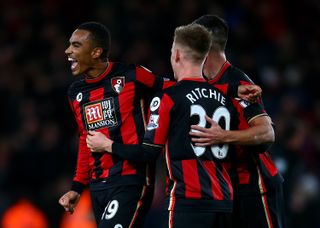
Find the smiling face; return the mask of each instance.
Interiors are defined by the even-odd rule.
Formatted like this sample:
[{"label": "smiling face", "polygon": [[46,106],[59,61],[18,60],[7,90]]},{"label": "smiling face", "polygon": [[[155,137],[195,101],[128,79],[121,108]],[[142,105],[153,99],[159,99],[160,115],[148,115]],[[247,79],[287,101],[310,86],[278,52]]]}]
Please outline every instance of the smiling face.
[{"label": "smiling face", "polygon": [[69,46],[65,51],[65,52],[68,57],[68,61],[72,62],[71,63],[71,70],[73,75],[88,74],[91,69],[94,68],[95,60],[96,62],[95,50],[89,31],[77,29],[73,33],[69,41]]}]

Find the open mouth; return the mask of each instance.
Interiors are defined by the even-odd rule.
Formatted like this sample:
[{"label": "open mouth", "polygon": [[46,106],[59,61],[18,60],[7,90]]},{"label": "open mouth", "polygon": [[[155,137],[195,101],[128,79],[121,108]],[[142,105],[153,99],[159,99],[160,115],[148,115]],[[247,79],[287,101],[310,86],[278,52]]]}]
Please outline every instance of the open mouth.
[{"label": "open mouth", "polygon": [[74,71],[78,64],[78,61],[76,59],[69,57],[68,56],[68,61],[72,62],[71,63],[71,70]]}]

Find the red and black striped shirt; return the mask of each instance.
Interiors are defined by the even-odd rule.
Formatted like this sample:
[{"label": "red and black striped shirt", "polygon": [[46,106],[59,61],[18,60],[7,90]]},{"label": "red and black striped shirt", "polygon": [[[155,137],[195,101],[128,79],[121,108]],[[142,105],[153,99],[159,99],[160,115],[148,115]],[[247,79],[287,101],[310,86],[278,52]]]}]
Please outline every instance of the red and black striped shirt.
[{"label": "red and black striped shirt", "polygon": [[[267,151],[257,151],[257,147],[253,146],[236,146],[230,145],[229,153],[231,157],[231,165],[230,174],[233,184],[235,194],[257,194],[266,192],[268,189],[272,189],[274,185],[283,181],[281,174],[278,171]],[[221,89],[227,89],[229,85],[244,84],[253,84],[252,80],[247,75],[237,68],[233,66],[227,61],[223,66],[218,75],[212,80],[209,83]],[[256,116],[263,115],[267,115],[261,100],[259,102],[259,106],[257,105],[251,111],[250,115],[245,115],[244,110],[237,99],[233,98],[233,102],[238,112],[238,115],[235,124],[234,129],[238,129],[240,130],[249,128],[248,121]]]},{"label": "red and black striped shirt", "polygon": [[74,82],[70,87],[68,92],[68,96],[73,113],[78,125],[80,137],[77,164],[72,189],[81,192],[83,187],[91,181],[97,181],[106,180],[114,185],[118,185],[146,182],[146,163],[138,163],[130,161],[105,153],[93,153],[87,148],[85,139],[89,130],[100,131],[108,137],[116,142],[127,144],[136,144],[141,143],[144,135],[146,113],[142,101],[145,98],[149,95],[153,95],[155,91],[161,90],[163,85],[163,79],[159,77],[154,76],[151,72],[140,66],[122,64],[110,62],[108,67],[102,75],[97,78],[89,80],[81,79]]},{"label": "red and black striped shirt", "polygon": [[166,146],[165,154],[167,171],[167,194],[166,207],[170,210],[178,211],[193,210],[232,212],[232,206],[233,193],[231,181],[223,163],[227,156],[228,150],[228,145],[207,147],[197,147],[193,145],[189,134],[191,125],[194,124],[204,127],[207,125],[204,115],[207,115],[223,125],[225,129],[229,130],[232,113],[236,112],[221,91],[213,87],[203,79],[196,78],[180,80],[176,85],[166,89],[151,101],[149,122],[147,127],[143,144],[156,147]]}]

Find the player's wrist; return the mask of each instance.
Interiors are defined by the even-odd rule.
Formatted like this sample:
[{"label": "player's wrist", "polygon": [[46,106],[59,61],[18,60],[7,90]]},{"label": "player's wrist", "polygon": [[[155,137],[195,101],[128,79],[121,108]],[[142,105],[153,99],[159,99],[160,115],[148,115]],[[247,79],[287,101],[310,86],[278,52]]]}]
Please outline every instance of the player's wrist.
[{"label": "player's wrist", "polygon": [[221,143],[225,144],[232,143],[234,142],[234,134],[233,134],[234,132],[229,130],[227,131],[228,130],[223,130],[222,134],[221,134],[222,136],[220,144]]},{"label": "player's wrist", "polygon": [[104,150],[108,152],[108,153],[112,153],[112,146],[114,142],[110,140],[110,142],[106,142],[104,146]]},{"label": "player's wrist", "polygon": [[75,192],[79,194],[80,195],[83,191],[86,186],[79,182],[75,181],[74,182],[73,180],[72,185],[70,190]]}]

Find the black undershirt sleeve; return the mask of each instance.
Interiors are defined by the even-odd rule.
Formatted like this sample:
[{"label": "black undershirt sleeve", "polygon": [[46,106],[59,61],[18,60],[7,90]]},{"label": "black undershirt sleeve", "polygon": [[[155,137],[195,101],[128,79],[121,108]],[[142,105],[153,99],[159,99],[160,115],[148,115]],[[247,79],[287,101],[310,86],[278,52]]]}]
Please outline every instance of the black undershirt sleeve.
[{"label": "black undershirt sleeve", "polygon": [[152,161],[156,160],[158,156],[161,152],[163,148],[162,146],[145,144],[140,145],[140,144],[136,145],[128,144],[122,144],[114,142],[112,145],[112,154],[116,155],[124,159],[139,162],[145,162]]},{"label": "black undershirt sleeve", "polygon": [[81,194],[86,187],[85,185],[79,182],[75,181],[72,182],[71,190],[77,192],[79,194]]}]

